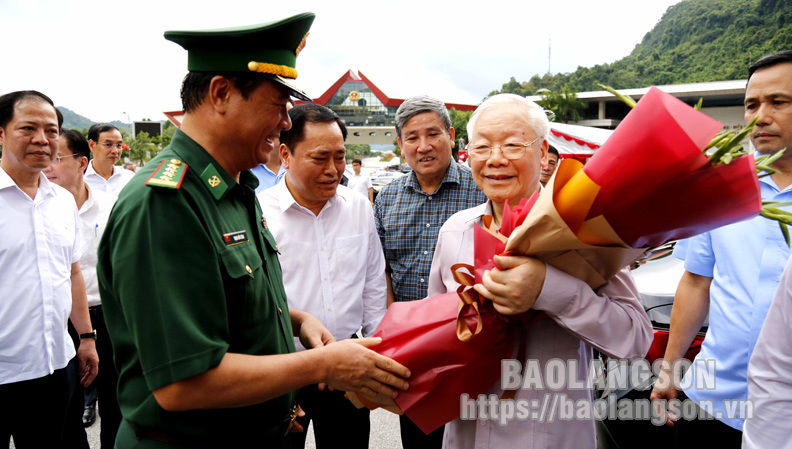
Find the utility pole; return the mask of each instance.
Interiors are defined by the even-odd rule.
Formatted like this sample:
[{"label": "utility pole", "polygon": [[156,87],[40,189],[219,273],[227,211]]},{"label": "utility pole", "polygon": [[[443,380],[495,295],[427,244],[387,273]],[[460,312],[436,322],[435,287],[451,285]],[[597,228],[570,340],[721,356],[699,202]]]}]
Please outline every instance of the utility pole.
[{"label": "utility pole", "polygon": [[551,33],[549,33],[548,38],[548,69],[547,73],[550,74],[551,74]]}]

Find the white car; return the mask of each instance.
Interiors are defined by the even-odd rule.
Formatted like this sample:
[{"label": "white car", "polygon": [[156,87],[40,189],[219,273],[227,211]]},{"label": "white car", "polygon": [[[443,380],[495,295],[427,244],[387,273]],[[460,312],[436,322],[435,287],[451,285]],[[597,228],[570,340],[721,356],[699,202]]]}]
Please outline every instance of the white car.
[{"label": "white car", "polygon": [[394,171],[376,171],[371,173],[370,178],[372,182],[372,187],[375,192],[379,192],[383,187],[387,185],[394,180],[406,176],[405,174],[400,172]]}]

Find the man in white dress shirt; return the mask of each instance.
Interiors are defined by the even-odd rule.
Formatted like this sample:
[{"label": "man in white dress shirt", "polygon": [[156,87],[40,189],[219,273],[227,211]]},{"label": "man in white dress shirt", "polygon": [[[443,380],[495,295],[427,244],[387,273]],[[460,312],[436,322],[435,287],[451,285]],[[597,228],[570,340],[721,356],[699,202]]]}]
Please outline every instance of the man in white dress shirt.
[{"label": "man in white dress shirt", "polygon": [[361,174],[362,161],[359,159],[353,159],[352,164],[354,175],[349,178],[348,187],[353,190],[359,192],[369,199],[373,204],[373,188],[371,180],[369,176]]},{"label": "man in white dress shirt", "polygon": [[121,159],[123,139],[120,131],[115,126],[104,123],[98,123],[91,126],[88,133],[89,145],[93,158],[88,165],[84,178],[87,183],[96,189],[106,192],[116,198],[122,189],[135,174],[115,164]]},{"label": "man in white dress shirt", "polygon": [[58,154],[60,122],[52,100],[37,91],[19,91],[0,96],[0,145],[4,148],[0,164],[0,269],[0,397],[5,405],[0,408],[0,446],[7,445],[12,435],[17,449],[59,447],[70,393],[67,365],[75,355],[74,345],[67,331],[67,320],[71,320],[83,343],[77,352],[80,380],[83,385],[89,385],[96,375],[98,362],[95,345],[95,336],[88,314],[84,282],[78,261],[84,247],[79,231],[79,219],[74,199],[65,189],[50,183],[42,173]]},{"label": "man in white dress shirt", "polygon": [[[284,181],[258,195],[263,214],[279,248],[285,290],[290,307],[308,312],[318,318],[337,340],[353,338],[361,327],[363,336],[370,336],[385,313],[386,301],[385,261],[375,225],[370,201],[339,184],[345,165],[345,125],[334,112],[323,106],[305,103],[288,112],[293,123],[291,130],[281,132],[280,156],[287,173]],[[340,391],[330,391],[314,385],[299,390],[298,402],[307,414],[300,421],[304,428],[313,420],[317,447],[368,448],[369,430],[369,411],[355,408]],[[293,446],[299,448],[304,447],[305,433],[293,433]],[[297,341],[296,346],[298,351],[304,347]]]},{"label": "man in white dress shirt", "polygon": [[84,183],[83,174],[89,162],[90,151],[88,143],[83,135],[75,130],[61,130],[58,156],[48,168],[43,171],[48,180],[66,189],[74,196],[82,226],[82,236],[87,249],[79,260],[85,282],[90,318],[97,332],[96,348],[100,357],[99,374],[96,380],[85,392],[85,411],[83,415],[83,423],[89,415],[91,424],[95,419],[97,398],[101,398],[101,437],[102,447],[113,447],[121,416],[115,392],[118,378],[113,365],[113,353],[103,315],[96,273],[98,245],[115,201],[113,197]]}]

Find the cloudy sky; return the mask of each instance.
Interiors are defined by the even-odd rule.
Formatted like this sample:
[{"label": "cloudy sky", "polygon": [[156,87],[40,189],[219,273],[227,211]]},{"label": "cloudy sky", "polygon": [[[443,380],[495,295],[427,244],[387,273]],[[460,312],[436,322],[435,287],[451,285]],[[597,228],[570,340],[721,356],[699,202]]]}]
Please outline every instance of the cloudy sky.
[{"label": "cloudy sky", "polygon": [[448,102],[475,104],[513,76],[520,82],[548,71],[548,40],[552,45],[551,72],[572,72],[578,67],[610,62],[625,57],[676,0],[578,0],[522,1],[493,0],[476,1],[388,0],[294,0],[276,3],[268,0],[0,0],[0,93],[24,89],[37,89],[52,97],[58,106],[65,106],[94,121],[164,119],[163,111],[180,110],[179,87],[186,70],[186,51],[161,37],[166,30],[205,29],[261,23],[307,11],[317,14],[306,47],[297,60],[298,85],[316,98],[349,69],[359,70],[382,89],[385,94],[399,99],[424,92]]}]

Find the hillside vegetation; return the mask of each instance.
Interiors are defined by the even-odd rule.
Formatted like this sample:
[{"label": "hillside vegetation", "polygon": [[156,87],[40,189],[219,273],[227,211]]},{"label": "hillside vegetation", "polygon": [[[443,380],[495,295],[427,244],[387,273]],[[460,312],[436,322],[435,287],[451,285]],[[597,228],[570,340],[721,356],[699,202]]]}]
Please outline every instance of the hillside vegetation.
[{"label": "hillside vegetation", "polygon": [[572,73],[536,75],[526,82],[519,82],[513,77],[501,89],[491,93],[510,92],[533,96],[539,88],[561,91],[565,85],[576,92],[600,90],[596,84],[601,83],[620,89],[657,85],[745,79],[749,65],[764,55],[783,50],[792,50],[792,0],[684,0],[668,9],[654,28],[649,31],[629,55],[611,64],[603,64],[588,68],[580,67]]},{"label": "hillside vegetation", "polygon": [[[63,106],[57,106],[57,109],[63,114],[64,118],[63,128],[67,129],[88,130],[95,122]],[[111,124],[122,130],[131,132],[131,127],[129,124],[118,121],[112,121]]]}]

